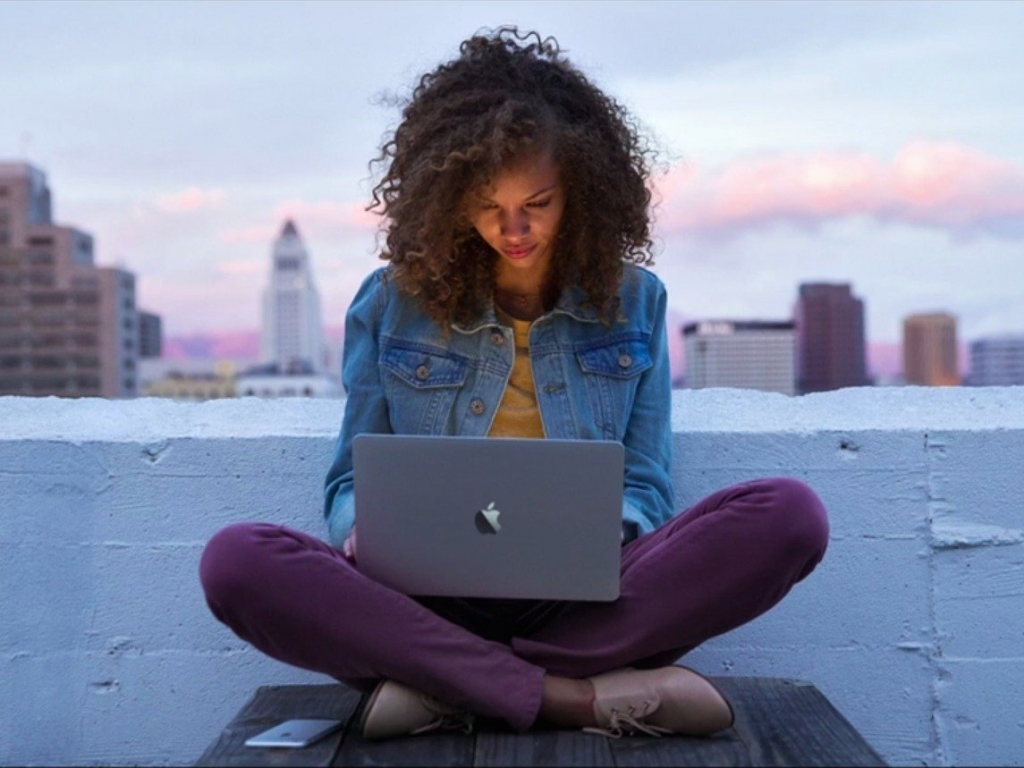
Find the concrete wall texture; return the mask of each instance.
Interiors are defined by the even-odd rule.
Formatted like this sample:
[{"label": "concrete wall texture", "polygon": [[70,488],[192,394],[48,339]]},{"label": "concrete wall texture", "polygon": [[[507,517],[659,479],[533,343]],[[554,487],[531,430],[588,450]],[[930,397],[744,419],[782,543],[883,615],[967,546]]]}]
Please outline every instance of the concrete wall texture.
[{"label": "concrete wall texture", "polygon": [[[194,761],[259,685],[330,681],[269,660],[233,636],[210,616],[199,591],[196,567],[206,539],[229,522],[251,519],[279,522],[322,536],[321,483],[341,418],[343,401],[241,399],[192,404],[150,399],[125,401],[7,398],[0,404],[0,764],[179,764]],[[708,674],[794,676],[812,681],[890,763],[903,765],[1024,764],[1024,507],[1020,487],[1024,455],[1024,387],[959,389],[867,388],[796,397],[737,390],[678,391],[673,402],[674,477],[681,509],[719,487],[758,476],[791,474],[810,483],[824,499],[833,521],[830,548],[822,565],[771,613],[692,652],[685,662]]]}]

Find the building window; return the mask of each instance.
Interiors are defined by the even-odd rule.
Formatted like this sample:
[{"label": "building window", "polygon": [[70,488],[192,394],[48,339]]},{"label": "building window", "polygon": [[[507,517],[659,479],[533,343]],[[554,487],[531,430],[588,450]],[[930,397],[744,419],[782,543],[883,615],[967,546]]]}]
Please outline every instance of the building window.
[{"label": "building window", "polygon": [[41,273],[35,272],[29,274],[29,284],[38,287],[54,287],[55,283],[53,275],[49,273]]}]

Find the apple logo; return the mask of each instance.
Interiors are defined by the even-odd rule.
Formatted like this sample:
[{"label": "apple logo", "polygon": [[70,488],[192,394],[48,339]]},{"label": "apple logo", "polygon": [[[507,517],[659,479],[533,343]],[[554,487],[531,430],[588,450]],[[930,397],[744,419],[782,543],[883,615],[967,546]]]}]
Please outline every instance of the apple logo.
[{"label": "apple logo", "polygon": [[493,500],[486,508],[477,511],[474,519],[477,530],[483,534],[495,534],[500,531],[501,527],[498,518],[501,512],[495,508]]}]

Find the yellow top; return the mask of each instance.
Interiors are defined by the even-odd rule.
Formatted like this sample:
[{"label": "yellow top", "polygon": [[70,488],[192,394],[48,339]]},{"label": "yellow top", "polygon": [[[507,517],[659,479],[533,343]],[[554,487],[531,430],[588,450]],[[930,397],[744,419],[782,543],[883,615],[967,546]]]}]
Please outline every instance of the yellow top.
[{"label": "yellow top", "polygon": [[488,434],[489,437],[545,438],[545,434],[537,401],[529,347],[529,331],[533,321],[518,320],[499,312],[499,318],[513,328],[515,345],[513,366],[508,384]]}]

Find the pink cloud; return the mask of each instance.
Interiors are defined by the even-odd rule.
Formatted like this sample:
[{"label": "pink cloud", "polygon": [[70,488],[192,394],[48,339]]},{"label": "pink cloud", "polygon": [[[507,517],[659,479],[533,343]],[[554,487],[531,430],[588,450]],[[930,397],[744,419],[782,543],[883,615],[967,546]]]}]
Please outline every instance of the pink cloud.
[{"label": "pink cloud", "polygon": [[225,199],[225,192],[221,189],[203,189],[199,187],[190,187],[180,192],[159,198],[156,204],[158,209],[166,213],[185,213],[219,207]]},{"label": "pink cloud", "polygon": [[807,227],[849,216],[867,216],[882,221],[943,229],[958,237],[985,231],[1006,236],[1024,237],[1024,167],[1007,160],[990,157],[958,142],[911,141],[889,162],[864,152],[840,152],[765,156],[743,159],[713,170],[693,164],[673,169],[657,184],[664,201],[658,219],[666,231],[708,236],[727,236],[781,221]]},{"label": "pink cloud", "polygon": [[273,242],[280,232],[280,225],[257,225],[248,227],[236,228],[229,228],[220,232],[218,236],[219,240],[226,244],[233,244],[238,243],[267,245]]},{"label": "pink cloud", "polygon": [[275,216],[282,221],[289,218],[293,219],[301,230],[304,224],[316,228],[342,228],[369,231],[375,231],[381,220],[379,216],[366,211],[362,204],[340,203],[329,201],[311,201],[296,199],[282,202],[275,209]]},{"label": "pink cloud", "polygon": [[342,203],[330,201],[313,201],[294,199],[282,202],[276,206],[269,216],[273,223],[248,226],[227,228],[219,232],[218,239],[225,244],[257,244],[269,247],[279,236],[283,223],[290,218],[294,221],[302,235],[309,232],[324,234],[343,230],[367,233],[376,231],[381,217],[364,210],[361,204]]},{"label": "pink cloud", "polygon": [[264,260],[256,261],[249,259],[236,259],[232,260],[218,261],[216,268],[220,274],[228,276],[240,276],[256,274],[265,272],[268,267]]}]

